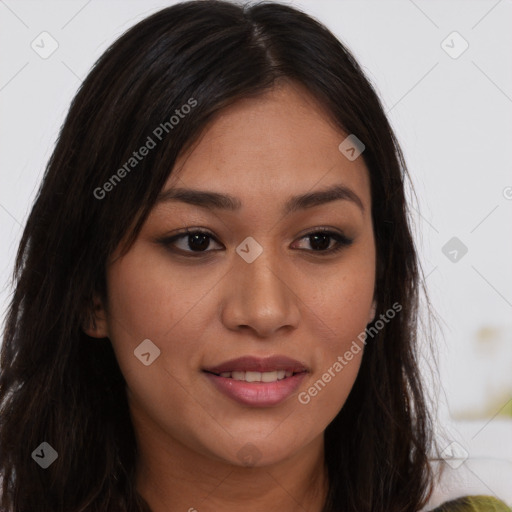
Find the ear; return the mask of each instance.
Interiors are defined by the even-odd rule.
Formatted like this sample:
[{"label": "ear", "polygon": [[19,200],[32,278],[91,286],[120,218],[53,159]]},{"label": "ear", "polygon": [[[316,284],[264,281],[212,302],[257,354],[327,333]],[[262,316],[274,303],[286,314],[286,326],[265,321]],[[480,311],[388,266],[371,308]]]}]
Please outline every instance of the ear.
[{"label": "ear", "polygon": [[107,317],[105,309],[102,302],[99,297],[95,295],[93,299],[93,312],[89,311],[88,321],[85,321],[82,329],[88,336],[96,338],[104,338],[109,337]]},{"label": "ear", "polygon": [[376,313],[376,300],[374,300],[370,311],[369,318],[367,323],[369,324],[370,323],[374,320]]}]

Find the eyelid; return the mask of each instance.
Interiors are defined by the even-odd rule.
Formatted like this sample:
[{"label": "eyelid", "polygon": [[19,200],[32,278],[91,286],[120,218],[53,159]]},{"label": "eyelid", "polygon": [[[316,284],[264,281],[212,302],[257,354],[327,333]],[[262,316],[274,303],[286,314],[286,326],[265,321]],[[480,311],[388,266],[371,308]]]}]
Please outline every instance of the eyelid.
[{"label": "eyelid", "polygon": [[354,239],[347,236],[341,231],[339,229],[330,227],[318,227],[316,228],[309,229],[303,234],[298,236],[296,240],[301,240],[318,233],[327,235],[331,238],[336,240],[336,245],[329,249],[321,251],[308,250],[302,249],[308,254],[316,255],[326,257],[337,253],[343,249],[349,247],[354,241]]},{"label": "eyelid", "polygon": [[[191,227],[185,228],[170,236],[163,239],[166,240],[165,245],[171,245],[172,242],[175,242],[189,235],[196,234],[202,234],[206,235],[220,245],[222,245],[217,238],[209,229],[201,227]],[[197,256],[206,255],[209,253],[214,252],[214,250],[200,251],[184,251],[180,249],[176,249],[179,254],[188,254],[193,256]]]},{"label": "eyelid", "polygon": [[[218,251],[219,249],[200,251],[186,251],[172,247],[173,243],[182,238],[192,234],[204,234],[220,245],[222,245],[214,234],[209,229],[199,226],[195,226],[182,229],[169,236],[165,236],[156,240],[156,242],[161,244],[170,250],[178,254],[188,256],[193,258],[204,257],[210,253]],[[353,243],[354,239],[347,236],[337,228],[323,226],[311,228],[296,237],[294,241],[301,240],[319,233],[327,235],[336,241],[336,245],[330,249],[317,251],[304,249],[297,249],[310,254],[312,253],[321,256],[325,256],[333,254],[349,246]]]}]

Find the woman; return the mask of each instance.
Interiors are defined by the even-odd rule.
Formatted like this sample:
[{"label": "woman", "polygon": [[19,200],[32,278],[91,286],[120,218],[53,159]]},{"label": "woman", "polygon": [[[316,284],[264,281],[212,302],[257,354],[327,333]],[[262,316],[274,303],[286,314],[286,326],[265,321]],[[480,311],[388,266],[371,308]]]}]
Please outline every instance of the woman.
[{"label": "woman", "polygon": [[0,375],[2,511],[137,511],[200,510],[417,511],[427,504],[434,480],[428,457],[434,452],[431,421],[418,370],[415,340],[419,285],[419,271],[404,198],[405,161],[376,94],[352,56],[324,26],[294,8],[272,3],[244,7],[225,2],[193,1],[164,9],[131,28],[99,59],[73,101],[20,243],[15,269],[16,287],[6,322]]}]

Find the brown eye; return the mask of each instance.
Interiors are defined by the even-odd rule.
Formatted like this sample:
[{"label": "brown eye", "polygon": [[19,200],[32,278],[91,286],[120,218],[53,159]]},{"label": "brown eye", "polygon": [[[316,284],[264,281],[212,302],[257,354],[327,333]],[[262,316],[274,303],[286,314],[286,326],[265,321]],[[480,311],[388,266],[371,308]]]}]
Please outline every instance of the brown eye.
[{"label": "brown eye", "polygon": [[[352,240],[337,232],[325,230],[317,230],[302,237],[300,240],[309,239],[309,243],[312,248],[311,252],[325,253],[332,254],[352,244],[353,240]],[[331,244],[334,239],[334,246],[331,247]]]},{"label": "brown eye", "polygon": [[[197,229],[195,230],[188,229],[175,235],[158,240],[158,242],[171,250],[194,257],[209,253],[219,249],[210,249],[212,240],[219,245],[221,245],[211,233],[207,231]],[[300,238],[300,240],[308,239],[311,249],[301,249],[321,255],[333,254],[352,244],[353,240],[348,238],[342,234],[331,230],[323,229],[318,229]]]},{"label": "brown eye", "polygon": [[198,230],[187,230],[186,232],[159,240],[161,244],[172,249],[176,248],[178,251],[186,253],[199,253],[197,254],[212,252],[211,250],[206,250],[211,246],[211,241],[216,239],[209,232]]}]

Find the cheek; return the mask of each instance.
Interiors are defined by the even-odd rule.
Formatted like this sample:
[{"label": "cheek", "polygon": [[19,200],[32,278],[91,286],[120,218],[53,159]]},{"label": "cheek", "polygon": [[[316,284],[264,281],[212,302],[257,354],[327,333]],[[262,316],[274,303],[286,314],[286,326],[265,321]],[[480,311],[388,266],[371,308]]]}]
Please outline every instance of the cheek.
[{"label": "cheek", "polygon": [[368,252],[362,251],[352,254],[331,270],[329,275],[325,274],[319,279],[311,277],[303,280],[302,296],[307,298],[305,302],[311,310],[310,318],[312,322],[316,322],[313,332],[325,341],[324,345],[332,350],[340,350],[366,328],[374,295],[375,273],[375,261],[370,247]]},{"label": "cheek", "polygon": [[118,261],[108,274],[108,288],[111,292],[109,299],[109,313],[114,325],[118,324],[126,331],[121,337],[129,336],[140,343],[143,339],[148,338],[162,341],[171,338],[179,338],[182,331],[192,329],[199,330],[203,326],[196,321],[203,322],[203,316],[196,313],[209,289],[213,287],[218,277],[208,270],[196,271],[192,270],[182,271],[170,268],[167,260],[155,251],[145,250],[136,245],[128,255]]},{"label": "cheek", "polygon": [[[298,398],[299,403],[314,413],[316,420],[328,424],[336,415],[343,406],[357,377],[364,351],[364,332],[370,319],[369,314],[374,295],[375,269],[372,244],[369,244],[358,253],[354,253],[348,258],[334,271],[329,279],[324,279],[322,285],[318,284],[306,303],[310,312],[308,316],[310,324],[308,328],[315,338],[312,349],[314,366],[311,378]],[[306,293],[308,288],[313,289],[312,283],[307,284],[302,293]]]},{"label": "cheek", "polygon": [[329,424],[343,407],[357,377],[364,352],[364,339],[361,335],[365,330],[367,324],[369,304],[372,298],[373,287],[361,288],[354,282],[352,287],[345,286],[343,290],[330,291],[329,300],[324,303],[319,316],[311,315],[311,332],[315,334],[315,340],[310,353],[314,362],[312,375],[297,396],[299,406],[310,414],[301,414],[304,428],[313,431],[320,425],[324,428]]},{"label": "cheek", "polygon": [[338,339],[343,339],[353,334],[355,330],[365,327],[368,321],[374,290],[372,281],[361,274],[357,276],[353,275],[335,278],[331,283],[319,287],[305,296],[309,298],[303,302],[311,308],[311,318],[317,319],[322,337]]},{"label": "cheek", "polygon": [[[109,328],[111,341],[122,373],[127,383],[127,392],[132,409],[139,412],[134,417],[147,414],[154,418],[165,418],[164,422],[177,428],[180,423],[176,418],[191,418],[197,415],[197,403],[190,399],[189,389],[193,367],[196,363],[202,338],[197,334],[203,332],[208,321],[205,315],[201,315],[201,303],[197,298],[209,288],[204,285],[200,294],[190,279],[179,273],[170,274],[168,268],[163,268],[161,262],[139,250],[135,247],[123,260],[118,260],[107,276],[109,295]],[[149,345],[150,364],[146,365],[135,354],[142,342],[149,339],[158,350]],[[153,359],[154,353],[159,355]]]},{"label": "cheek", "polygon": [[[164,268],[159,260],[140,250],[135,245],[130,253],[112,267],[107,276],[107,284],[109,292],[109,329],[111,341],[123,374],[132,390],[143,392],[152,391],[144,388],[152,382],[168,388],[171,376],[181,380],[180,372],[185,374],[197,344],[197,338],[189,333],[198,329],[195,316],[194,322],[190,322],[190,313],[198,301],[198,294],[187,280],[182,278],[176,273],[171,274]],[[149,360],[158,355],[147,367],[135,354],[142,342],[147,339],[151,340]],[[173,340],[172,346],[168,343]]]}]

